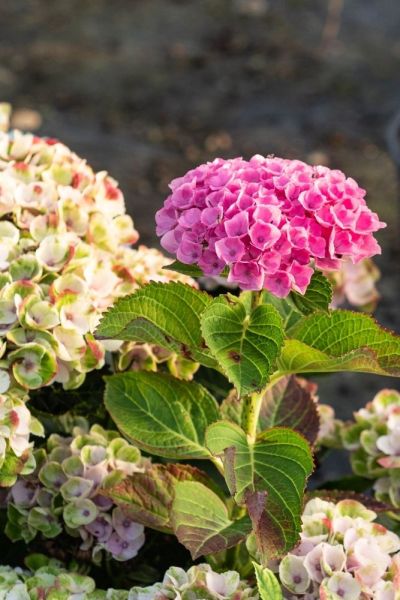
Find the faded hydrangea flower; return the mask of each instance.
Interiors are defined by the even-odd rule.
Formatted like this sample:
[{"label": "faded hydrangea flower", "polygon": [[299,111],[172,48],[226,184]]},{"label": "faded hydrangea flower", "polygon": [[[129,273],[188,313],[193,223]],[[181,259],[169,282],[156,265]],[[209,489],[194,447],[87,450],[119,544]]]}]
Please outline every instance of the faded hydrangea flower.
[{"label": "faded hydrangea flower", "polygon": [[346,426],[343,433],[343,444],[348,450],[352,451],[351,462],[353,470],[356,474],[376,480],[374,484],[375,494],[378,500],[391,504],[396,508],[400,508],[400,393],[395,390],[386,389],[379,392],[367,406],[354,413],[355,422]]},{"label": "faded hydrangea flower", "polygon": [[294,550],[283,558],[279,566],[279,575],[285,599],[319,600],[395,600],[399,592],[398,571],[399,561],[400,537],[374,522],[376,514],[355,500],[345,500],[335,503],[316,498],[307,503],[303,515],[303,523],[300,543]]},{"label": "faded hydrangea flower", "polygon": [[15,390],[14,391],[0,395],[0,487],[8,487],[14,484],[17,478],[18,474],[30,474],[35,468],[35,460],[32,452],[33,444],[30,440],[30,435],[43,436],[44,432],[43,427],[37,419],[33,418],[25,403],[26,398]]},{"label": "faded hydrangea flower", "polygon": [[249,587],[245,581],[241,581],[238,573],[231,571],[224,573],[215,573],[209,565],[197,565],[191,568],[187,572],[180,568],[172,567],[166,572],[163,582],[145,588],[135,587],[130,590],[110,589],[105,590],[97,589],[94,580],[90,577],[66,570],[58,561],[41,557],[42,566],[25,570],[8,566],[0,566],[0,597],[9,600],[172,600],[258,600],[259,596],[256,590]]},{"label": "faded hydrangea flower", "polygon": [[285,297],[292,289],[304,295],[315,267],[325,271],[338,269],[342,261],[349,259],[355,264],[380,252],[380,248],[372,234],[386,225],[367,207],[364,197],[366,192],[340,171],[320,166],[310,166],[300,161],[255,155],[249,162],[240,158],[225,160],[219,158],[191,170],[182,177],[170,182],[171,193],[156,216],[157,230],[162,246],[185,264],[197,264],[205,275],[220,275],[226,266],[229,271],[228,282],[233,282],[243,289],[258,290],[265,288],[279,297]]},{"label": "faded hydrangea flower", "polygon": [[86,372],[103,367],[106,350],[117,351],[121,343],[96,341],[93,334],[102,314],[116,299],[129,293],[151,280],[166,281],[171,279],[190,280],[176,273],[162,269],[170,262],[159,252],[142,246],[134,250],[131,245],[139,239],[131,218],[125,214],[124,198],[116,182],[105,172],[95,173],[88,164],[57,140],[39,137],[18,131],[5,132],[7,106],[0,113],[0,393],[6,391],[10,384],[16,383],[26,389],[36,389],[56,381],[62,383],[66,389],[76,388],[83,382]]},{"label": "faded hydrangea flower", "polygon": [[241,581],[238,573],[233,571],[222,573],[215,573],[208,564],[202,564],[191,567],[186,573],[182,568],[172,567],[166,571],[163,581],[146,588],[135,587],[130,590],[128,600],[165,600],[169,599],[196,600],[259,600],[258,592],[250,587],[245,581]]},{"label": "faded hydrangea flower", "polygon": [[128,596],[128,591],[111,589],[107,590],[96,589],[95,581],[91,577],[68,571],[57,560],[41,558],[46,564],[35,569],[25,570],[8,566],[0,566],[0,597],[9,600],[106,600],[126,600]]},{"label": "faded hydrangea flower", "polygon": [[118,436],[117,432],[105,430],[95,424],[90,430],[75,427],[71,437],[64,437],[57,434],[50,435],[47,442],[47,452],[38,451],[37,469],[31,476],[20,476],[9,492],[8,501],[8,520],[6,532],[12,540],[23,539],[27,544],[40,532],[44,537],[54,538],[64,530],[75,536],[81,536],[81,549],[92,549],[93,560],[99,559],[102,551],[106,551],[117,560],[123,561],[135,557],[144,542],[144,527],[135,522],[109,499],[99,494],[99,490],[111,482],[115,483],[136,472],[143,472],[149,460],[141,457],[139,450]]},{"label": "faded hydrangea flower", "polygon": [[333,295],[331,307],[335,308],[347,302],[351,305],[370,312],[374,311],[379,300],[380,296],[376,288],[376,283],[380,277],[380,272],[371,259],[365,259],[355,264],[348,260],[341,263],[339,270],[325,273],[325,274],[331,282],[333,287]]}]

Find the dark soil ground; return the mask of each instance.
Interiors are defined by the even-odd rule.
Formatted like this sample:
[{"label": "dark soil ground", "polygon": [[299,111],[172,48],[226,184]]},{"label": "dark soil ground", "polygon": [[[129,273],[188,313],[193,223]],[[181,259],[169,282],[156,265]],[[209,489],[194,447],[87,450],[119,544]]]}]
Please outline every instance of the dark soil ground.
[{"label": "dark soil ground", "polygon": [[[144,243],[156,244],[153,215],[167,193],[167,182],[196,163],[221,155],[227,157],[260,153],[293,157],[341,168],[368,189],[370,204],[390,226],[380,236],[385,255],[378,261],[383,273],[380,289],[383,297],[376,317],[388,327],[400,331],[399,213],[400,207],[397,168],[388,149],[388,128],[400,106],[400,3],[386,0],[144,0],[0,0],[0,98],[11,101],[17,110],[15,124],[33,126],[38,117],[20,109],[31,109],[39,113],[42,123],[38,131],[62,139],[99,169],[108,169],[119,181]],[[366,403],[380,387],[400,385],[396,381],[361,375],[338,375],[320,379],[320,400],[334,404],[340,417],[349,417],[353,409]]]}]

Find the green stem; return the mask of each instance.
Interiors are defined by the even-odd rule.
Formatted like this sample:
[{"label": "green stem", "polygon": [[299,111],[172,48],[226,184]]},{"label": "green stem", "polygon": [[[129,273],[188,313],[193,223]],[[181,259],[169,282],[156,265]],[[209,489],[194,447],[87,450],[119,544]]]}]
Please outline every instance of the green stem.
[{"label": "green stem", "polygon": [[254,442],[257,435],[257,429],[263,398],[266,392],[275,385],[276,382],[284,376],[278,371],[271,375],[270,381],[268,383],[261,392],[257,392],[250,394],[244,398],[244,403],[242,421],[242,425],[244,430],[247,434],[250,441]]}]

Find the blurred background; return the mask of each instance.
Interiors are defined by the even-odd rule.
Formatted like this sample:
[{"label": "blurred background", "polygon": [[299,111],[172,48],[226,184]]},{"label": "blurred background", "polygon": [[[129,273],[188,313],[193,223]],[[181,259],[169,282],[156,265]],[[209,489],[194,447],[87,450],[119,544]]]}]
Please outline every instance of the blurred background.
[{"label": "blurred background", "polygon": [[[14,126],[61,139],[98,169],[107,169],[120,183],[143,243],[156,246],[154,213],[167,194],[167,183],[195,164],[217,156],[247,158],[256,153],[285,156],[342,169],[368,190],[369,204],[390,226],[379,235],[385,254],[377,261],[383,273],[379,288],[383,297],[376,315],[383,324],[400,332],[400,224],[399,176],[400,158],[398,128],[400,121],[400,3],[389,0],[171,0],[4,0],[0,1],[0,99],[14,104]],[[321,400],[333,402],[341,418],[371,398],[374,392],[386,385],[399,386],[395,380],[348,374],[320,380]]]}]

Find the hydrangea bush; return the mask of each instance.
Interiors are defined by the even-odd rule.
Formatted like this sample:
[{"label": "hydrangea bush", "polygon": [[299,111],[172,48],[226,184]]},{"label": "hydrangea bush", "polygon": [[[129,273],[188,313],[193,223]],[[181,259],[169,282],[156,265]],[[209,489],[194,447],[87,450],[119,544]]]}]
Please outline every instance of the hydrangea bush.
[{"label": "hydrangea bush", "polygon": [[[400,338],[382,328],[369,315],[332,308],[345,297],[356,306],[371,308],[375,297],[369,259],[381,251],[374,234],[385,225],[366,205],[365,191],[341,172],[275,157],[219,160],[197,167],[171,183],[171,192],[155,218],[162,246],[177,258],[172,264],[156,250],[130,247],[138,238],[116,182],[104,172],[98,174],[60,142],[15,131],[0,134],[0,325],[1,331],[0,480],[5,532],[11,540],[42,551],[60,546],[85,558],[79,572],[122,577],[127,590],[134,583],[160,581],[160,555],[168,556],[167,565],[182,563],[168,570],[162,582],[125,591],[101,592],[100,596],[150,600],[261,599],[296,598],[330,600],[396,600],[398,538],[375,520],[375,513],[353,499],[337,503],[313,499],[302,513],[305,489],[322,447],[338,445],[343,429],[328,406],[317,403],[316,386],[307,379],[309,374],[348,371],[400,376]],[[42,575],[20,574],[21,597],[97,597],[92,579],[77,579],[66,572]],[[228,288],[226,294],[208,293],[191,279],[214,276]],[[379,430],[382,452],[395,447],[396,432]],[[89,372],[94,386],[77,390]],[[104,367],[104,405],[102,384],[93,372]],[[62,435],[61,421],[76,426]],[[190,557],[207,563],[190,568]]]}]

